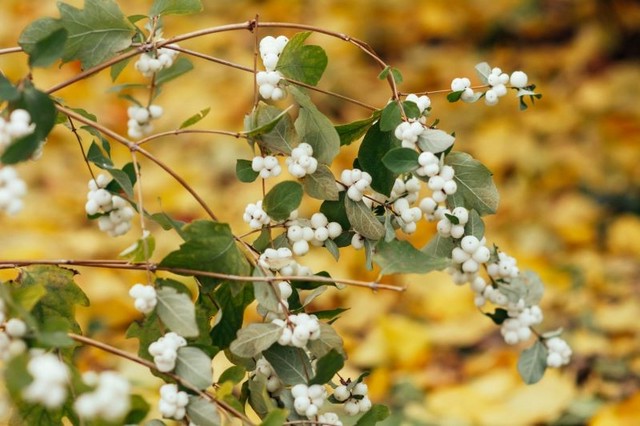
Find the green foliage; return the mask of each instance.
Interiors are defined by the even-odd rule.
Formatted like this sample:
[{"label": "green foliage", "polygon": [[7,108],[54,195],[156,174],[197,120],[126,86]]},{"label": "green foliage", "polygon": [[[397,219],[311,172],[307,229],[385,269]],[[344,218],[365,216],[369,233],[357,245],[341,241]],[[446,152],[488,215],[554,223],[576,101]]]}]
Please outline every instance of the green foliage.
[{"label": "green foliage", "polygon": [[218,426],[222,424],[221,418],[216,406],[209,401],[199,396],[189,395],[189,402],[186,409],[187,411],[187,415],[191,422],[200,426]]},{"label": "green foliage", "polygon": [[200,389],[205,389],[211,385],[213,381],[213,374],[211,364],[211,358],[199,348],[187,346],[178,349],[175,369],[175,373],[183,379]]},{"label": "green foliage", "polygon": [[279,409],[270,411],[267,416],[263,420],[260,426],[279,426],[285,423],[286,419],[287,421],[288,412],[287,410]]},{"label": "green foliage", "polygon": [[498,207],[499,197],[497,189],[492,178],[492,174],[487,167],[466,153],[460,152],[452,152],[445,157],[445,164],[452,166],[455,171],[454,177],[458,188],[455,194],[447,198],[447,205],[451,208],[459,206],[463,206],[467,208],[476,210],[481,216],[495,213]]},{"label": "green foliage", "polygon": [[406,241],[396,240],[388,241],[382,240],[377,243],[373,260],[382,267],[381,274],[412,273],[421,274],[442,269],[447,266],[448,261],[439,257],[433,257],[423,251],[418,250]]},{"label": "green foliage", "polygon": [[198,336],[198,328],[195,315],[195,308],[189,296],[184,293],[179,293],[173,288],[168,286],[164,286],[157,290],[157,308],[158,315],[162,321],[169,329],[186,338]]},{"label": "green foliage", "polygon": [[302,200],[303,194],[303,189],[300,183],[293,181],[285,181],[277,184],[265,195],[262,206],[265,212],[274,220],[278,221],[287,219],[292,211],[298,208]]},{"label": "green foliage", "polygon": [[193,115],[184,121],[179,127],[179,129],[183,129],[191,126],[198,123],[200,121],[206,117],[209,113],[211,109],[210,107],[203,109],[197,113]]},{"label": "green foliage", "polygon": [[377,110],[369,117],[362,120],[358,120],[351,123],[334,126],[339,136],[341,146],[347,146],[364,136],[373,123],[379,119],[381,111]]},{"label": "green foliage", "polygon": [[79,59],[83,68],[91,68],[109,59],[119,52],[128,48],[131,44],[135,29],[123,14],[114,0],[85,0],[85,9],[79,9],[65,3],[59,2],[58,6],[61,16],[60,21],[68,36],[62,60],[66,62]]},{"label": "green foliage", "polygon": [[144,235],[133,244],[118,255],[119,257],[127,260],[132,263],[143,262],[148,261],[151,257],[155,249],[155,238],[149,233]]},{"label": "green foliage", "polygon": [[397,174],[385,167],[381,167],[382,160],[391,149],[398,147],[400,143],[395,137],[392,131],[383,131],[381,127],[381,121],[374,124],[367,132],[360,146],[358,153],[358,162],[362,170],[370,174],[372,178],[371,188],[384,195],[389,196],[393,187]]},{"label": "green foliage", "polygon": [[435,153],[439,153],[448,150],[453,145],[455,138],[442,130],[427,128],[419,135],[417,144],[421,150]]},{"label": "green foliage", "polygon": [[155,0],[149,13],[150,16],[173,15],[181,15],[192,14],[201,11],[203,7],[200,0]]},{"label": "green foliage", "polygon": [[236,175],[238,179],[242,182],[246,183],[250,183],[254,181],[259,177],[259,173],[254,171],[252,167],[252,163],[250,160],[238,159],[236,161]]},{"label": "green foliage", "polygon": [[173,64],[171,67],[159,71],[156,75],[155,81],[156,85],[160,86],[185,74],[193,69],[193,65],[191,61],[184,57],[179,57]]},{"label": "green foliage", "polygon": [[251,114],[245,117],[244,125],[245,133],[251,143],[257,142],[262,151],[287,154],[290,154],[292,149],[298,144],[298,137],[291,117],[287,114],[287,110],[282,110],[274,106],[260,102]]},{"label": "green foliage", "polygon": [[335,375],[343,368],[345,359],[343,355],[333,348],[332,350],[317,361],[316,366],[316,372],[314,377],[309,381],[309,385],[327,383],[332,380]]},{"label": "green foliage", "polygon": [[340,146],[340,138],[331,121],[324,115],[317,108],[306,93],[296,87],[290,87],[289,90],[292,95],[300,106],[299,115],[295,122],[295,128],[301,140],[309,144],[313,149],[313,156],[317,159],[319,163],[330,165],[339,152]]},{"label": "green foliage", "polygon": [[318,168],[313,174],[305,176],[303,180],[304,191],[310,196],[317,199],[335,201],[339,199],[339,194],[333,174],[327,166],[323,164],[318,164]]},{"label": "green foliage", "polygon": [[526,384],[534,384],[541,380],[547,367],[546,359],[547,357],[547,348],[539,339],[531,347],[523,351],[520,355],[517,366],[520,375]]},{"label": "green foliage", "polygon": [[403,82],[403,78],[401,73],[397,68],[389,67],[391,66],[387,66],[379,73],[378,78],[381,80],[387,79],[389,75],[393,75],[392,76],[396,84],[399,84]]},{"label": "green foliage", "polygon": [[406,148],[391,148],[382,158],[382,162],[385,166],[388,169],[394,173],[399,174],[409,172],[416,170],[419,166],[418,160],[419,154],[414,150]]},{"label": "green foliage", "polygon": [[390,102],[382,111],[379,124],[381,132],[393,132],[396,128],[403,120],[403,111],[407,118],[417,118],[421,115],[418,107],[415,102],[406,101],[401,103],[395,102]]},{"label": "green foliage", "polygon": [[346,214],[351,225],[356,232],[371,240],[379,240],[384,236],[385,232],[384,226],[370,209],[365,205],[363,201],[356,202],[345,196],[345,206]]},{"label": "green foliage", "polygon": [[63,54],[68,37],[68,32],[62,25],[61,21],[51,18],[42,18],[33,22],[24,29],[19,38],[18,43],[29,56],[29,67],[48,67],[61,58]]},{"label": "green foliage", "polygon": [[271,323],[261,323],[257,324],[251,324],[238,331],[237,339],[232,342],[229,349],[236,355],[241,357],[248,358],[255,357],[263,351],[267,349],[278,340],[282,332],[282,328],[275,324]]},{"label": "green foliage", "polygon": [[388,407],[378,404],[374,404],[372,408],[361,417],[355,424],[355,426],[366,426],[375,425],[377,422],[385,420],[390,414]]},{"label": "green foliage", "polygon": [[312,368],[309,358],[304,350],[300,348],[289,346],[282,346],[278,344],[274,344],[262,353],[266,360],[271,364],[279,378],[286,385],[295,385],[301,383],[307,384],[312,374]]},{"label": "green foliage", "polygon": [[316,85],[319,81],[326,68],[328,60],[325,52],[320,46],[312,45],[304,45],[305,40],[311,35],[311,32],[301,32],[292,37],[286,45],[279,58],[276,70],[281,72],[285,77],[311,85]]},{"label": "green foliage", "polygon": [[485,226],[483,221],[477,211],[473,210],[469,210],[469,217],[468,221],[465,225],[465,235],[472,235],[480,240],[484,237]]}]

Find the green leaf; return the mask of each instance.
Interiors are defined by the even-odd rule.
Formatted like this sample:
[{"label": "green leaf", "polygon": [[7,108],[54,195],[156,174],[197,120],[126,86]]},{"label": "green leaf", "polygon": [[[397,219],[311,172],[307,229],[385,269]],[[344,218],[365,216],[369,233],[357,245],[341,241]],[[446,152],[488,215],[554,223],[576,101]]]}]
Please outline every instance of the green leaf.
[{"label": "green leaf", "polygon": [[366,238],[373,240],[380,240],[385,234],[385,230],[384,226],[377,218],[371,210],[362,201],[356,202],[345,196],[345,203],[346,213],[350,223],[354,230]]},{"label": "green leaf", "polygon": [[391,132],[382,131],[378,122],[369,129],[362,142],[358,152],[358,161],[361,169],[371,175],[372,179],[371,188],[384,195],[389,196],[394,185],[397,174],[385,167],[381,167],[381,163],[383,158],[390,150],[399,146],[399,142]]},{"label": "green leaf", "polygon": [[155,82],[158,86],[166,83],[181,76],[186,73],[190,71],[194,68],[190,60],[184,57],[179,57],[173,64],[170,68],[164,69],[157,73],[156,76]]},{"label": "green leaf", "polygon": [[78,9],[66,3],[58,2],[58,8],[60,12],[62,24],[69,34],[62,61],[80,60],[83,68],[91,68],[109,59],[119,52],[129,47],[132,42],[132,38],[135,33],[135,28],[123,14],[114,0],[85,0],[85,9]]},{"label": "green leaf", "polygon": [[378,77],[381,80],[387,79],[390,73],[392,75],[394,80],[396,84],[398,84],[402,83],[403,79],[403,77],[399,70],[396,68],[391,67],[387,65],[379,74]]},{"label": "green leaf", "polygon": [[[433,258],[450,259],[453,249],[456,245],[454,242],[452,237],[443,237],[439,234],[436,234],[425,247],[423,247],[421,251],[427,255]],[[443,270],[448,264],[442,267]]]},{"label": "green leaf", "polygon": [[356,121],[350,123],[334,126],[339,136],[341,146],[346,146],[359,139],[364,135],[375,121],[379,119],[381,112],[380,110],[375,110],[371,116],[365,119]]},{"label": "green leaf", "polygon": [[544,292],[544,287],[540,278],[535,272],[528,270],[522,272],[515,278],[511,279],[510,284],[501,284],[500,289],[503,293],[508,292],[507,297],[513,292],[513,298],[518,297],[515,301],[517,303],[520,298],[524,299],[525,303],[527,306],[539,304]]},{"label": "green leaf", "polygon": [[[114,182],[116,182],[119,190],[120,188],[130,199],[134,198],[133,188],[133,184],[129,174],[123,169],[121,170],[117,168],[113,167],[107,167],[106,169],[109,174],[113,177]],[[117,189],[106,188],[114,192],[118,192]]]},{"label": "green leaf", "polygon": [[149,233],[147,232],[133,244],[121,252],[118,256],[120,258],[125,259],[132,263],[145,262],[151,258],[155,249],[155,238]]},{"label": "green leaf", "polygon": [[191,299],[187,294],[179,293],[172,287],[165,286],[157,290],[157,308],[158,315],[162,321],[169,329],[186,338],[193,337],[197,337],[199,333],[195,316],[195,308]]},{"label": "green leaf", "polygon": [[212,360],[208,355],[199,348],[186,346],[178,349],[176,362],[175,373],[179,376],[199,389],[207,389],[213,382],[213,373],[211,364]]},{"label": "green leaf", "polygon": [[191,423],[201,426],[218,426],[222,424],[221,418],[217,408],[214,403],[199,396],[189,395],[189,402],[186,408],[187,415]]},{"label": "green leaf", "polygon": [[238,332],[242,327],[246,307],[254,300],[253,287],[250,283],[246,283],[228,282],[221,285],[214,292],[212,297],[214,302],[221,310],[216,315],[216,324],[211,330],[210,335],[213,344],[217,346],[221,349],[226,349],[236,337]]},{"label": "green leaf", "polygon": [[[273,312],[278,312],[278,308],[281,307],[280,297],[280,293],[278,286],[262,281],[254,281],[253,284],[255,298],[258,302],[261,308]],[[254,275],[258,275],[262,276],[262,274],[257,267],[254,271]]]},{"label": "green leaf", "polygon": [[260,426],[281,426],[287,421],[288,411],[284,409],[277,409],[269,412],[269,413],[260,424]]},{"label": "green leaf", "polygon": [[193,115],[187,119],[181,124],[179,128],[182,129],[189,127],[197,123],[207,116],[210,111],[210,107],[203,109],[197,113]]},{"label": "green leaf", "polygon": [[35,129],[33,133],[17,140],[10,145],[4,152],[0,160],[3,164],[13,164],[28,159],[41,145],[42,141],[46,139],[49,133],[55,124],[57,119],[57,111],[54,103],[50,97],[45,93],[38,90],[29,83],[25,83],[25,87],[21,94],[20,98],[12,104],[12,108],[23,108],[29,112],[33,123],[35,124]]},{"label": "green leaf", "polygon": [[[249,263],[236,245],[234,237],[228,224],[219,223],[203,220],[199,220],[182,227],[182,233],[185,240],[179,249],[168,254],[160,263],[161,267],[179,268],[238,275],[248,275],[250,271]],[[214,278],[201,276],[197,278],[202,282],[210,286],[214,285],[220,281]]]},{"label": "green leaf", "polygon": [[132,58],[127,58],[127,59],[120,61],[110,67],[110,75],[112,82],[115,82],[122,72],[130,62]]},{"label": "green leaf", "polygon": [[281,111],[277,107],[269,106],[261,102],[257,107],[270,112],[264,117],[270,117],[276,110],[280,111],[278,114],[271,118],[265,123],[261,124],[257,127],[255,127],[245,131],[245,135],[250,138],[254,138],[261,135],[271,132],[284,117],[288,115],[289,110],[293,107],[291,106],[286,109]]},{"label": "green leaf", "polygon": [[28,312],[30,312],[39,301],[47,294],[47,290],[43,284],[36,284],[28,286],[21,286],[13,289],[12,293],[12,297],[14,301]]},{"label": "green leaf", "polygon": [[303,178],[304,191],[310,196],[317,199],[334,201],[339,199],[339,193],[334,176],[329,167],[323,164],[319,164],[314,174],[308,175]]},{"label": "green leaf", "polygon": [[324,243],[324,247],[329,251],[336,261],[338,261],[340,256],[339,248],[333,239],[326,239]]},{"label": "green leaf", "polygon": [[541,380],[545,372],[547,365],[546,361],[547,355],[547,348],[539,339],[534,345],[522,352],[519,358],[517,366],[519,373],[526,384],[534,384]]},{"label": "green leaf", "polygon": [[464,92],[464,90],[459,90],[461,91],[454,91],[448,94],[447,96],[447,100],[452,103],[457,101],[460,100],[461,97]]},{"label": "green leaf", "polygon": [[413,273],[420,274],[443,269],[448,263],[449,260],[437,257],[433,257],[415,248],[407,241],[394,240],[389,242],[381,239],[375,247],[374,261],[381,267],[381,274],[385,275],[399,273]]},{"label": "green leaf", "polygon": [[179,221],[172,218],[165,212],[160,212],[158,213],[149,214],[146,216],[158,224],[165,230],[169,230],[174,229],[184,240],[186,235],[183,234],[182,229],[186,222]]},{"label": "green leaf", "polygon": [[281,379],[285,385],[293,385],[302,383],[306,384],[309,380],[313,371],[307,354],[303,349],[290,346],[282,346],[278,344],[274,344],[263,352],[263,356],[271,364],[277,375]]},{"label": "green leaf", "polygon": [[5,76],[0,73],[0,100],[14,101],[20,98],[20,92]]},{"label": "green leaf", "polygon": [[277,341],[282,333],[282,328],[276,324],[270,323],[261,323],[259,324],[250,324],[238,331],[236,340],[231,342],[230,349],[235,355],[246,358],[254,357],[270,347]]},{"label": "green leaf", "polygon": [[301,184],[294,181],[285,181],[277,184],[265,195],[263,202],[263,209],[272,219],[277,221],[286,220],[293,210],[297,209],[301,202],[304,192]]},{"label": "green leaf", "polygon": [[183,15],[195,13],[202,11],[203,7],[200,0],[155,0],[149,13],[150,16],[171,15]]},{"label": "green leaf", "polygon": [[501,325],[505,320],[509,318],[509,316],[508,311],[502,308],[496,308],[494,312],[492,313],[484,313],[487,317],[491,318],[494,323],[498,325]]},{"label": "green leaf", "polygon": [[334,349],[328,353],[317,361],[316,366],[316,373],[312,380],[309,383],[309,385],[318,384],[325,384],[332,380],[336,373],[337,373],[344,367],[344,356]]},{"label": "green leaf", "polygon": [[241,182],[248,183],[255,181],[259,175],[259,173],[254,171],[252,167],[252,161],[248,160],[241,159],[237,159],[236,164],[236,175]]},{"label": "green leaf", "polygon": [[290,87],[289,90],[292,95],[300,106],[299,115],[295,122],[295,128],[300,138],[313,147],[313,156],[321,163],[330,165],[339,152],[340,148],[340,139],[338,134],[330,120],[318,110],[311,100],[308,95],[296,87]]},{"label": "green leaf", "polygon": [[279,57],[276,70],[281,72],[285,77],[298,81],[312,85],[316,85],[320,79],[327,65],[328,61],[326,53],[320,46],[314,45],[304,45],[305,40],[311,35],[311,32],[303,32],[295,34],[288,42]]},{"label": "green leaf", "polygon": [[130,409],[127,415],[122,422],[125,424],[140,424],[144,419],[147,415],[150,409],[150,406],[142,396],[137,394],[132,394],[130,398]]},{"label": "green leaf", "polygon": [[221,374],[219,378],[218,383],[232,382],[233,384],[237,384],[241,382],[245,378],[246,374],[246,368],[239,365],[234,366],[230,367]]},{"label": "green leaf", "polygon": [[161,323],[156,312],[154,310],[140,322],[136,321],[132,322],[126,332],[126,338],[137,338],[139,342],[138,356],[147,360],[153,360],[153,356],[149,354],[148,349],[149,345],[163,336],[164,327]]},{"label": "green leaf", "polygon": [[320,208],[320,212],[324,214],[330,222],[338,222],[342,227],[345,231],[351,227],[346,211],[345,203],[346,191],[341,191],[343,192],[339,192],[339,197],[337,201],[326,200],[321,204]]},{"label": "green leaf", "polygon": [[417,143],[421,150],[425,151],[429,151],[433,153],[439,153],[447,150],[453,145],[455,138],[449,134],[441,130],[437,129],[425,128],[422,133],[418,137],[418,141]]},{"label": "green leaf", "polygon": [[455,172],[454,180],[455,180],[458,188],[456,193],[447,198],[447,205],[452,208],[460,206],[476,210],[481,216],[495,213],[497,209],[499,200],[499,195],[492,178],[492,173],[481,163],[468,154],[461,152],[452,152],[445,157],[445,163],[453,167]]},{"label": "green leaf", "polygon": [[18,43],[29,56],[29,65],[32,67],[48,67],[62,57],[67,39],[68,35],[67,30],[63,28],[62,24],[59,20],[47,17],[36,20],[24,29],[19,38]]},{"label": "green leaf", "polygon": [[103,169],[109,168],[113,167],[113,163],[110,158],[104,155],[104,154],[96,142],[92,142],[87,153],[87,160],[95,164],[99,167]]},{"label": "green leaf", "polygon": [[418,159],[419,155],[415,150],[406,148],[393,148],[386,153],[382,158],[382,162],[385,166],[388,169],[395,173],[399,174],[409,172],[415,170],[419,167]]},{"label": "green leaf", "polygon": [[[402,114],[398,102],[392,101],[382,111],[379,125],[382,132],[394,132],[397,126],[403,121]],[[416,103],[404,101],[402,104],[402,108],[405,114],[408,118],[417,118],[421,115],[419,109]]]},{"label": "green leaf", "polygon": [[249,398],[249,402],[254,411],[262,418],[266,417],[268,413],[276,409],[275,401],[271,398],[266,388],[266,382],[267,378],[261,375],[257,375],[248,381]]},{"label": "green leaf", "polygon": [[376,404],[368,411],[356,422],[354,426],[368,426],[375,425],[377,422],[385,420],[390,414],[389,410],[385,405]]},{"label": "green leaf", "polygon": [[469,210],[469,218],[465,226],[465,230],[464,235],[472,235],[480,240],[484,237],[485,226],[483,221],[477,211],[473,210]]},{"label": "green leaf", "polygon": [[298,143],[298,137],[295,130],[293,122],[289,114],[277,107],[266,104],[261,101],[253,112],[249,115],[245,117],[244,124],[245,131],[249,136],[250,141],[255,140],[264,151],[286,154],[290,154],[292,150]]},{"label": "green leaf", "polygon": [[317,339],[308,341],[307,348],[315,358],[321,358],[325,356],[333,350],[337,351],[342,357],[346,359],[346,354],[343,345],[343,341],[339,334],[334,329],[331,325],[320,321],[320,337]]}]

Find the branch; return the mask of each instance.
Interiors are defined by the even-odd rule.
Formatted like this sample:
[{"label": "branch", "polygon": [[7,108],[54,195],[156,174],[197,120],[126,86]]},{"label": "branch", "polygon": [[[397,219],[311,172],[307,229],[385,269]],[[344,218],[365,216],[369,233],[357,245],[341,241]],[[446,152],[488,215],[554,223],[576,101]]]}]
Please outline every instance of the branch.
[{"label": "branch", "polygon": [[132,263],[122,260],[82,260],[60,259],[58,260],[6,260],[0,261],[0,269],[8,269],[31,265],[81,266],[85,267],[104,268],[128,270],[137,270],[164,271],[180,275],[189,275],[216,278],[231,281],[258,281],[262,282],[287,281],[307,281],[325,283],[329,284],[334,283],[338,283],[358,287],[368,288],[373,291],[382,290],[387,290],[399,292],[404,292],[407,288],[389,284],[379,283],[375,281],[367,281],[339,278],[326,277],[313,275],[311,276],[245,276],[182,268],[165,267],[155,263]]}]

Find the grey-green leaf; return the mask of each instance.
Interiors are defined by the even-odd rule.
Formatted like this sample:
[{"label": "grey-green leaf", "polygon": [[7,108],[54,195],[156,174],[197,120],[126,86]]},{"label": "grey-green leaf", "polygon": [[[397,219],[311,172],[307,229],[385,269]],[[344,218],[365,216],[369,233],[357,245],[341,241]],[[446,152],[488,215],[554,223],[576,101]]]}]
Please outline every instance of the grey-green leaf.
[{"label": "grey-green leaf", "polygon": [[179,348],[177,352],[177,358],[176,362],[175,373],[179,376],[200,389],[205,389],[213,383],[213,373],[211,364],[212,360],[208,355],[199,348],[186,346]]},{"label": "grey-green leaf", "polygon": [[178,293],[174,288],[165,286],[157,290],[157,311],[160,318],[165,325],[171,330],[184,337],[197,337],[199,333],[196,321],[194,304],[188,295],[183,293]]},{"label": "grey-green leaf", "polygon": [[191,422],[200,426],[217,426],[221,425],[221,417],[214,403],[199,396],[189,395],[189,402],[186,408],[187,414]]},{"label": "grey-green leaf", "polygon": [[312,368],[307,354],[303,349],[290,346],[282,346],[276,343],[262,353],[275,370],[279,378],[287,385],[293,385],[303,383],[307,384],[312,374]]},{"label": "grey-green leaf", "polygon": [[522,352],[519,358],[517,366],[519,373],[526,384],[533,384],[538,382],[543,376],[547,366],[546,362],[547,354],[547,349],[543,343],[538,339],[535,344]]},{"label": "grey-green leaf", "polygon": [[282,328],[276,324],[270,323],[262,323],[258,324],[251,324],[239,330],[237,334],[237,338],[231,343],[230,348],[231,352],[240,357],[247,358],[255,357],[263,351],[267,349],[277,341],[282,333]]},{"label": "grey-green leaf", "polygon": [[469,210],[469,217],[468,221],[465,226],[465,230],[464,235],[472,235],[479,239],[479,240],[483,238],[485,229],[484,223],[478,212],[474,210]]},{"label": "grey-green leaf", "polygon": [[330,324],[322,322],[320,324],[320,337],[316,340],[310,340],[307,345],[307,347],[313,356],[317,358],[323,357],[334,349],[346,359],[346,353],[344,352],[343,341],[339,334],[334,329]]},{"label": "grey-green leaf", "polygon": [[303,178],[304,191],[310,196],[317,199],[334,201],[339,199],[339,193],[334,176],[330,169],[325,164],[318,164],[318,167],[314,173]]},{"label": "grey-green leaf", "polygon": [[253,112],[245,117],[244,124],[244,130],[250,141],[255,141],[267,152],[290,154],[292,150],[298,143],[298,136],[294,127],[293,121],[288,113],[274,106],[266,104],[261,101]]},{"label": "grey-green leaf", "polygon": [[416,249],[408,241],[394,240],[390,241],[380,240],[375,248],[374,261],[381,266],[381,274],[410,273],[420,274],[442,269],[448,265],[448,260],[440,257],[434,257],[422,251]]},{"label": "grey-green leaf", "polygon": [[124,15],[115,0],[85,0],[85,9],[78,9],[66,3],[58,2],[58,7],[60,12],[62,24],[68,33],[68,37],[62,61],[80,60],[83,68],[90,68],[109,59],[119,52],[131,46],[133,36],[135,32],[135,28]]},{"label": "grey-green leaf", "polygon": [[340,142],[341,146],[346,146],[359,139],[366,133],[371,126],[380,116],[380,110],[376,110],[371,116],[365,119],[356,121],[350,123],[334,126],[340,138]]},{"label": "grey-green leaf", "polygon": [[384,226],[377,218],[370,208],[365,205],[363,201],[356,202],[345,196],[345,206],[348,219],[354,230],[366,238],[373,240],[380,240],[385,234],[385,230]]},{"label": "grey-green leaf", "polygon": [[418,146],[424,151],[429,151],[435,153],[439,153],[447,150],[453,145],[455,138],[451,135],[439,129],[425,128],[422,133],[418,137]]},{"label": "grey-green leaf", "polygon": [[452,166],[455,172],[454,180],[457,182],[457,192],[447,198],[447,203],[449,207],[465,206],[467,209],[475,209],[481,216],[495,213],[497,209],[499,201],[499,195],[492,178],[492,174],[487,167],[467,153],[459,152],[452,152],[445,157],[445,164]]},{"label": "grey-green leaf", "polygon": [[32,67],[48,67],[62,57],[68,36],[67,30],[63,28],[60,20],[47,17],[33,21],[29,26],[27,26],[20,35],[18,42],[23,49],[29,56],[29,65]]},{"label": "grey-green leaf", "polygon": [[307,94],[298,88],[293,86],[288,89],[300,107],[299,115],[295,122],[295,127],[299,137],[313,148],[313,156],[321,163],[330,165],[339,152],[340,148],[340,139],[338,134],[330,120],[318,110]]}]

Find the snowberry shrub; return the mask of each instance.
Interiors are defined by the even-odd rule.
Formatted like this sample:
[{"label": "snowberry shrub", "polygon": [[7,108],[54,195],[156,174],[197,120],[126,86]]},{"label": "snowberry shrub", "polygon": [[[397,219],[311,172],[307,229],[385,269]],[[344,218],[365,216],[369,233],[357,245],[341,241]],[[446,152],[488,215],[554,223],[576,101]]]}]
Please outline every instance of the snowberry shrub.
[{"label": "snowberry shrub", "polygon": [[[27,424],[60,423],[63,417],[73,424],[129,424],[144,421],[150,406],[118,372],[81,372],[72,361],[76,348],[86,344],[145,366],[166,383],[158,391],[158,412],[165,418],[206,426],[234,417],[244,424],[340,424],[348,416],[358,416],[357,425],[372,425],[388,416],[387,408],[370,400],[364,377],[344,378],[339,374],[347,358],[342,340],[332,325],[342,310],[313,311],[309,303],[330,286],[349,285],[376,290],[403,291],[400,287],[379,282],[385,275],[448,270],[455,285],[469,284],[477,306],[499,326],[506,344],[529,344],[517,366],[526,383],[538,382],[546,369],[567,365],[572,351],[558,333],[543,334],[533,328],[542,322],[542,283],[533,271],[520,271],[514,258],[487,242],[483,217],[497,212],[498,193],[489,170],[471,155],[454,149],[455,136],[436,126],[435,107],[427,93],[400,93],[401,76],[363,42],[323,29],[294,24],[251,21],[171,36],[171,29],[161,27],[163,15],[195,13],[203,8],[199,0],[155,0],[147,16],[125,17],[114,0],[86,0],[84,10],[59,2],[60,17],[34,20],[19,36],[20,48],[3,49],[2,54],[26,54],[30,67],[54,67],[77,60],[84,71],[45,90],[29,76],[14,82],[0,75],[0,211],[17,214],[27,190],[14,165],[37,159],[52,127],[66,125],[73,140],[93,142],[82,153],[87,164],[88,195],[77,204],[111,238],[130,233],[132,220],[139,220],[143,235],[120,254],[125,260],[57,260],[2,261],[2,266],[19,268],[18,278],[0,286],[0,355],[16,421]],[[228,135],[248,141],[247,158],[236,160],[237,179],[260,186],[264,197],[244,207],[244,228],[234,229],[220,221],[202,197],[166,163],[147,150],[146,144],[168,133],[154,133],[153,121],[168,120],[156,99],[160,89],[171,92],[170,80],[192,69],[190,55],[254,74],[254,103],[241,132],[192,128],[187,131]],[[340,95],[340,99],[369,109],[369,116],[350,124],[334,125],[316,106],[310,96],[324,73],[328,58],[321,46],[306,44],[313,31],[342,39],[367,53],[381,69],[379,77],[390,89],[390,101],[379,108]],[[147,270],[148,282],[132,283],[129,294],[141,318],[130,326],[126,336],[140,340],[137,356],[83,336],[74,315],[76,305],[87,306],[89,301],[66,266]],[[55,92],[109,68],[114,81],[127,65],[139,71],[138,85],[148,90],[141,98],[128,96],[126,136],[107,127],[83,108],[80,99],[60,99]],[[144,206],[141,157],[157,165],[178,181],[203,209],[204,218],[188,223],[179,222],[164,212],[151,212]],[[512,91],[525,109],[525,99],[539,99],[523,70],[508,74],[483,62],[476,67],[481,84],[472,87],[469,77],[453,78],[448,101],[496,103]],[[244,32],[254,38],[261,65],[250,69],[180,47],[190,39],[224,31]],[[303,255],[325,249],[338,260],[343,251],[364,249],[367,268],[378,267],[380,280],[366,282],[335,277],[304,265]],[[180,246],[158,261],[152,261],[156,241],[146,225],[152,221],[183,238]],[[336,170],[334,162],[342,147],[361,141],[352,169]],[[416,248],[407,237],[420,226],[431,226],[436,236],[424,247]],[[208,111],[195,112],[170,133],[177,137],[199,122]],[[113,143],[129,149],[132,161],[121,166],[110,157]],[[195,295],[181,281],[155,276],[159,271],[194,278],[199,286]],[[234,366],[214,376],[211,359],[221,351]],[[263,322],[244,324],[244,310],[255,300]],[[320,209],[306,218],[299,213],[311,198],[322,201]],[[287,35],[261,37],[264,28],[287,31]],[[156,418],[149,425],[165,424]]]}]

